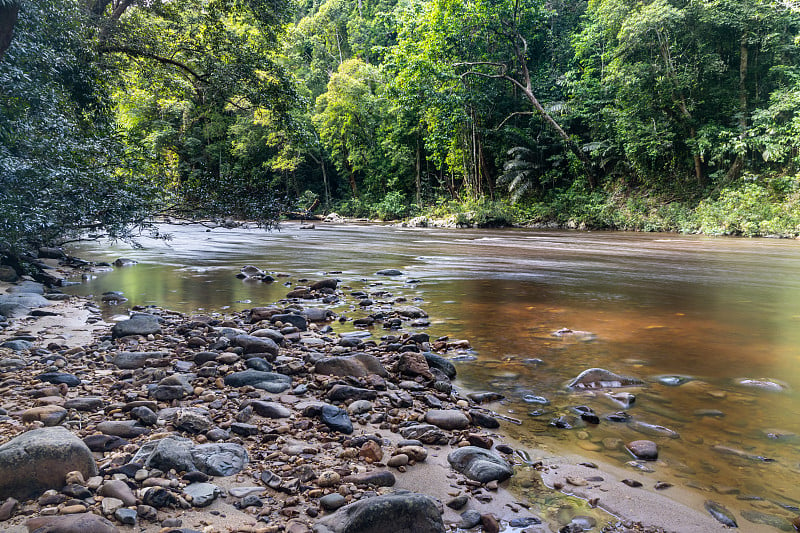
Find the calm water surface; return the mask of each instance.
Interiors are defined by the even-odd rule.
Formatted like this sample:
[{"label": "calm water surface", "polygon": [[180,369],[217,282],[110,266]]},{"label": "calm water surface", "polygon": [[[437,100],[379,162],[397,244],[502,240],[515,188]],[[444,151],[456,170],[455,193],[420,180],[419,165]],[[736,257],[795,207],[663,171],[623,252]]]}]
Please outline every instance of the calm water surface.
[{"label": "calm water surface", "polygon": [[[473,390],[499,390],[509,398],[497,412],[521,420],[521,425],[505,424],[506,430],[524,443],[557,453],[580,453],[590,459],[618,464],[646,480],[668,480],[739,510],[753,509],[788,519],[798,514],[800,461],[800,245],[795,241],[729,239],[661,234],[549,232],[529,230],[449,230],[318,224],[315,230],[300,230],[297,223],[287,223],[278,231],[169,226],[174,238],[167,243],[142,239],[143,249],[84,244],[73,253],[98,261],[129,257],[140,264],[98,275],[70,292],[98,295],[107,290],[123,290],[131,305],[154,304],[184,312],[242,309],[279,300],[288,290],[281,279],[274,284],[246,283],[233,277],[247,263],[268,271],[291,273],[290,282],[300,278],[319,279],[332,270],[346,285],[358,290],[382,281],[382,288],[418,302],[431,316],[430,336],[448,335],[471,340],[477,360],[459,363],[459,383]],[[551,419],[577,405],[589,405],[600,415],[622,409],[603,396],[566,392],[564,383],[589,367],[602,367],[647,381],[629,412],[638,420],[667,427],[681,434],[679,439],[642,435],[627,425],[603,421],[600,425],[564,430],[548,426]],[[662,456],[651,475],[637,472],[620,443],[643,438],[658,441]],[[738,385],[740,378],[772,379],[787,386],[775,393]],[[591,332],[595,338],[588,342],[555,337],[551,333],[562,328]],[[772,461],[741,458],[715,450],[714,445],[734,448]],[[381,268],[399,268],[405,275],[389,279],[374,275]],[[658,378],[677,375],[691,378],[679,386],[663,384]],[[526,395],[545,396],[551,403],[545,406],[525,402]],[[333,309],[357,318],[358,313],[345,306]],[[125,310],[120,307],[107,309],[110,315]],[[335,322],[337,332],[348,328]],[[750,494],[765,500],[749,501]]]}]

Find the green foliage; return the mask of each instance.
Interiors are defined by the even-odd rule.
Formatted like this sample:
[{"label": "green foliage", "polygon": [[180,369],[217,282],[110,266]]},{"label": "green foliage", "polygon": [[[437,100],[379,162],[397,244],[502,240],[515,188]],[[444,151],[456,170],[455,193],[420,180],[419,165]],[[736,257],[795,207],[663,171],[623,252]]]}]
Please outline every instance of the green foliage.
[{"label": "green foliage", "polygon": [[17,255],[33,247],[81,237],[88,231],[107,234],[113,238],[130,238],[136,225],[143,226],[146,215],[153,209],[154,189],[136,175],[128,174],[122,146],[116,139],[102,72],[97,67],[97,59],[91,45],[93,34],[83,15],[72,2],[25,1],[20,11],[14,38],[0,65],[0,251]]},{"label": "green foliage", "polygon": [[409,205],[408,201],[402,193],[398,191],[393,191],[386,194],[382,200],[374,206],[374,212],[379,219],[386,220],[395,220],[403,218],[410,215],[413,207]]},{"label": "green foliage", "polygon": [[752,236],[763,235],[797,236],[800,232],[800,175],[790,178],[784,177],[761,181],[747,181],[739,186],[722,189],[717,199],[704,200],[697,208],[697,214],[700,232],[712,234]]}]

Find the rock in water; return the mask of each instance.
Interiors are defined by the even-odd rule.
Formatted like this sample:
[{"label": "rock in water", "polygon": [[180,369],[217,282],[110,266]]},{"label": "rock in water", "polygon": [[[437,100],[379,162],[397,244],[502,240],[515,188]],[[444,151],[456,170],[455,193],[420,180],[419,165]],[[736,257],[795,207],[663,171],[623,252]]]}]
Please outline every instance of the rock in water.
[{"label": "rock in water", "polygon": [[575,389],[617,388],[644,385],[643,381],[632,377],[622,376],[601,368],[592,368],[584,371],[580,374],[567,385],[568,388]]},{"label": "rock in water", "polygon": [[26,526],[30,532],[43,533],[119,533],[119,529],[108,520],[92,513],[82,513],[78,514],[61,516],[46,516],[34,518],[26,522]]},{"label": "rock in water", "polygon": [[489,451],[475,446],[466,446],[455,450],[448,455],[448,461],[455,470],[463,474],[469,478],[482,483],[487,483],[494,480],[502,481],[512,476],[513,471],[508,462]]},{"label": "rock in water", "polygon": [[649,461],[655,461],[658,457],[658,448],[656,443],[648,440],[638,440],[627,443],[626,447],[631,454],[638,459]]},{"label": "rock in water", "polygon": [[66,429],[60,426],[32,430],[22,434],[0,447],[0,500],[12,496],[19,499],[32,497],[48,489],[60,489],[64,486],[66,473],[73,471],[80,471],[86,479],[97,474],[97,467],[91,452],[85,443]]},{"label": "rock in water", "polygon": [[153,315],[141,314],[135,315],[129,319],[119,322],[112,327],[111,332],[113,338],[117,338],[134,335],[141,335],[145,336],[162,332],[158,317]]},{"label": "rock in water", "polygon": [[705,509],[718,521],[727,527],[738,528],[738,525],[733,515],[730,511],[720,504],[711,500],[707,500],[704,504]]},{"label": "rock in water", "polygon": [[445,529],[436,501],[426,495],[402,491],[391,494],[364,499],[341,508],[334,513],[318,522],[314,527],[314,533],[381,533],[385,532],[400,533],[444,533]]}]

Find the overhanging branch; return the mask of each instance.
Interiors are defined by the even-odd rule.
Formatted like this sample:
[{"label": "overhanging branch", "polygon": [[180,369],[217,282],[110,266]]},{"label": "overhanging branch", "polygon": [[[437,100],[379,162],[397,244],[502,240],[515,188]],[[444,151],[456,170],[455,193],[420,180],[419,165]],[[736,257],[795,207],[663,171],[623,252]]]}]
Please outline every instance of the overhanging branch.
[{"label": "overhanging branch", "polygon": [[206,81],[206,77],[184,63],[167,57],[160,56],[154,53],[129,47],[108,45],[105,45],[100,48],[100,53],[119,53],[135,57],[150,59],[164,64],[168,64],[177,67],[191,76],[198,81]]}]

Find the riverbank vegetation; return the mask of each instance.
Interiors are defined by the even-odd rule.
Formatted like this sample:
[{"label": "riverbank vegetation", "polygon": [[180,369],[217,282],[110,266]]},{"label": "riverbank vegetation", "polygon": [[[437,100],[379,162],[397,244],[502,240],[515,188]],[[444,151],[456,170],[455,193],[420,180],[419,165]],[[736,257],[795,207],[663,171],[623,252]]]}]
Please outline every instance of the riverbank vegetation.
[{"label": "riverbank vegetation", "polygon": [[0,249],[8,251],[69,239],[88,232],[124,238],[153,213],[229,216],[271,221],[284,212],[318,211],[390,219],[451,214],[459,223],[555,225],[573,227],[684,231],[718,234],[797,236],[800,231],[800,11],[792,0],[588,0],[183,0],[171,1],[107,0],[75,1],[0,0]]}]

